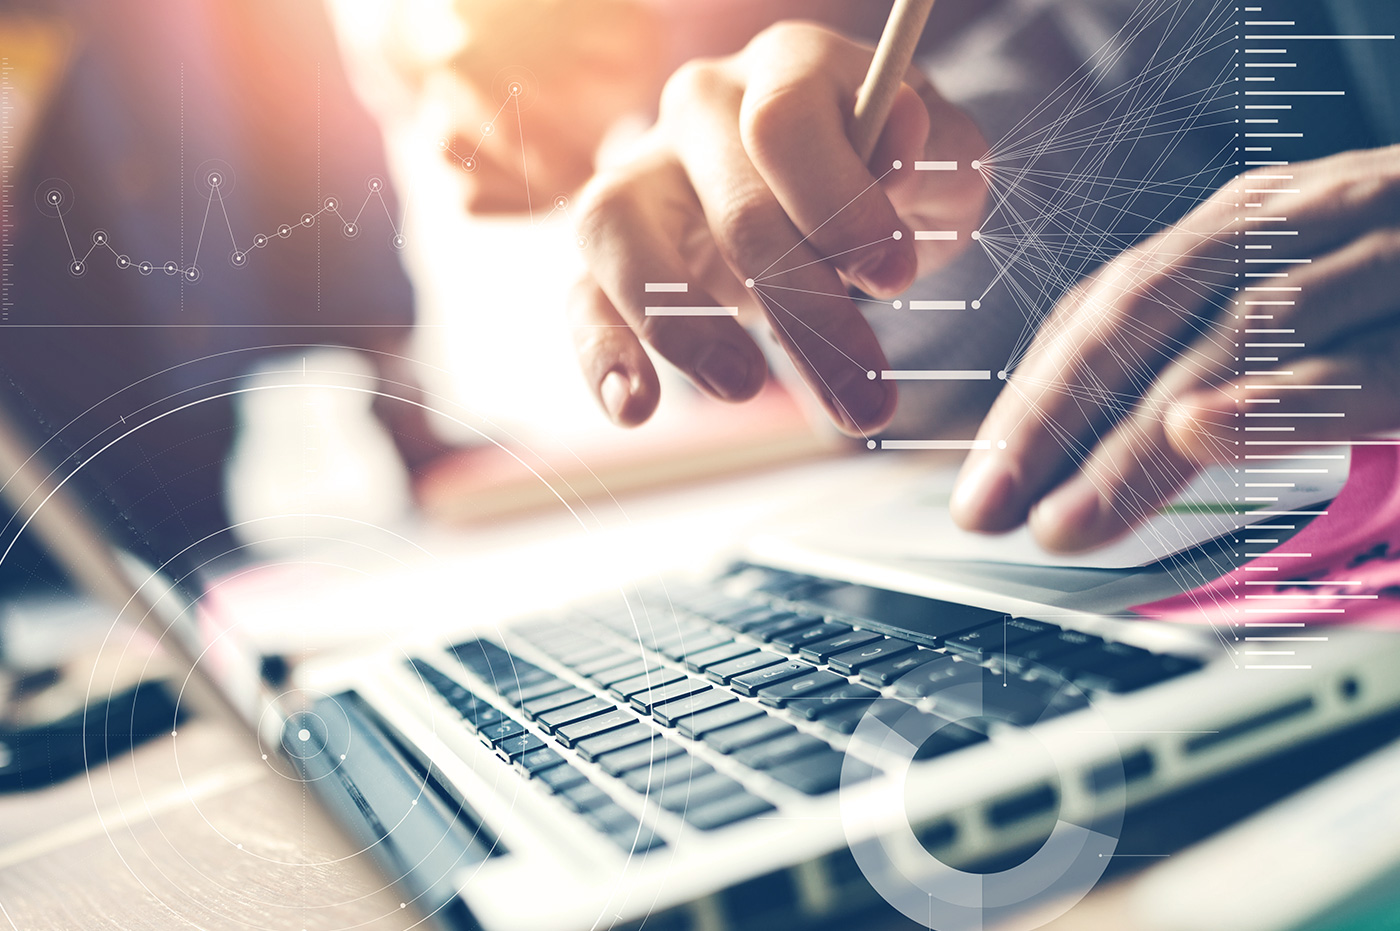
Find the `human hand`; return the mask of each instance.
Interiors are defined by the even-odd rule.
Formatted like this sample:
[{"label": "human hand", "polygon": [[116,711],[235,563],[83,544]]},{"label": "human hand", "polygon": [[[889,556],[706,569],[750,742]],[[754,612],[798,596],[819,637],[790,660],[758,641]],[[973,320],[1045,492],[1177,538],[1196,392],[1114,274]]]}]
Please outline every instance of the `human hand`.
[{"label": "human hand", "polygon": [[[1290,443],[1329,442],[1400,426],[1400,300],[1394,287],[1400,272],[1400,147],[1346,153],[1317,161],[1248,172],[1232,181],[1175,225],[1123,253],[1073,290],[1049,316],[978,433],[994,448],[969,454],[952,499],[953,516],[967,529],[1000,533],[1026,522],[1044,547],[1062,551],[1085,550],[1120,537],[1180,490],[1203,464],[1235,462],[1249,439],[1285,436]],[[1260,235],[1260,231],[1297,230],[1297,236]]]},{"label": "human hand", "polygon": [[[643,341],[713,397],[738,402],[758,393],[768,373],[763,353],[734,316],[648,316],[648,305],[724,306],[765,322],[839,427],[855,435],[879,429],[892,417],[896,397],[890,382],[868,376],[888,366],[873,332],[848,294],[848,284],[886,300],[956,253],[980,219],[986,190],[980,176],[969,182],[968,162],[986,148],[976,127],[911,68],[867,168],[847,139],[855,98],[873,51],[810,23],[783,23],[763,31],[735,56],[690,62],[664,88],[658,121],[628,161],[599,174],[584,191],[579,233],[590,272],[570,300],[578,352],[586,376],[612,420],[627,426],[644,422],[656,408],[660,389]],[[958,161],[962,171],[913,171],[914,160]],[[646,283],[688,283],[686,297],[645,292]],[[958,241],[915,240],[914,229],[957,230]]]}]

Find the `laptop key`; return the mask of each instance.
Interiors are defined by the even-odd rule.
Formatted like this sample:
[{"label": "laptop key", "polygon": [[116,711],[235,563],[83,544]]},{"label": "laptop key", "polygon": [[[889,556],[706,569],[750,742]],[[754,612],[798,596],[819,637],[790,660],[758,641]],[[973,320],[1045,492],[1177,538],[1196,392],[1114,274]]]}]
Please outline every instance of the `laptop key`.
[{"label": "laptop key", "polygon": [[1051,633],[1047,633],[1028,638],[1007,649],[1007,661],[1024,670],[1040,668],[1057,671],[1074,662],[1076,654],[1092,653],[1092,647],[1104,644],[1103,639],[1094,635],[1067,629],[1061,629]]},{"label": "laptop key", "polygon": [[495,742],[496,749],[505,755],[508,760],[513,761],[523,757],[526,753],[546,747],[545,741],[534,734],[526,732]]},{"label": "laptop key", "polygon": [[558,728],[616,709],[616,705],[596,697],[591,697],[542,713],[536,717],[537,723],[552,733]]},{"label": "laptop key", "polygon": [[523,701],[520,707],[522,712],[528,719],[535,720],[542,714],[591,697],[587,692],[577,688],[569,688],[562,692],[553,693],[549,695]]},{"label": "laptop key", "polygon": [[[802,697],[788,704],[789,710],[807,720],[812,720],[854,717],[857,721],[869,704],[879,697],[879,693],[864,686],[843,681],[839,686],[809,697]],[[840,730],[834,723],[828,725]]]},{"label": "laptop key", "polygon": [[914,751],[913,760],[920,761],[931,759],[987,740],[987,735],[957,723],[943,723]]},{"label": "laptop key", "polygon": [[945,640],[944,645],[950,653],[955,653],[974,662],[985,662],[1005,654],[1008,645],[1006,623],[994,623],[965,632]]},{"label": "laptop key", "polygon": [[825,622],[809,627],[771,638],[772,645],[790,652],[796,652],[802,646],[808,643],[824,640],[850,632],[852,628],[848,625],[832,622]]},{"label": "laptop key", "polygon": [[697,807],[743,791],[742,786],[736,781],[718,772],[712,771],[687,781],[673,782],[657,792],[652,793],[649,798],[661,807],[671,812],[681,812],[693,806]]},{"label": "laptop key", "polygon": [[732,638],[715,633],[707,631],[698,635],[688,636],[659,648],[659,652],[674,661],[681,661],[691,653],[698,653],[718,646],[722,646],[733,642]]},{"label": "laptop key", "polygon": [[704,672],[708,667],[742,656],[757,652],[757,647],[732,641],[731,642],[704,650],[688,653],[684,660],[686,667],[694,672]]},{"label": "laptop key", "polygon": [[721,684],[728,684],[735,678],[751,672],[784,662],[784,656],[764,651],[756,652],[714,665],[709,666],[705,671],[705,677]]},{"label": "laptop key", "polygon": [[878,639],[882,636],[872,631],[854,631],[825,640],[807,644],[799,649],[799,655],[804,659],[814,663],[824,663],[831,656]]},{"label": "laptop key", "polygon": [[1088,701],[1078,689],[1066,689],[1048,681],[1017,679],[1007,682],[1004,672],[975,666],[979,673],[972,688],[962,685],[937,692],[933,697],[934,709],[942,717],[956,720],[977,717],[1008,722],[1018,726],[1028,726],[1039,720],[1051,718],[1086,705]]},{"label": "laptop key", "polygon": [[586,781],[557,791],[557,797],[568,807],[575,812],[582,813],[603,806],[616,804],[606,793],[591,783]]},{"label": "laptop key", "polygon": [[619,649],[612,653],[573,667],[575,672],[587,678],[592,678],[599,673],[638,661],[635,653]]},{"label": "laptop key", "polygon": [[776,619],[787,613],[780,609],[776,609],[766,605],[758,605],[744,608],[736,613],[725,615],[708,614],[714,621],[732,630],[743,633]]},{"label": "laptop key", "polygon": [[636,716],[627,710],[608,705],[609,710],[599,714],[594,714],[573,722],[555,727],[552,735],[567,747],[573,748],[582,739],[619,728],[637,721]]},{"label": "laptop key", "polygon": [[658,671],[663,668],[658,664],[643,659],[635,659],[626,663],[597,672],[588,677],[600,687],[608,688],[619,682]]},{"label": "laptop key", "polygon": [[655,732],[639,722],[635,721],[620,728],[610,730],[577,741],[573,747],[583,758],[591,762],[597,761],[602,755],[648,741]]},{"label": "laptop key", "polygon": [[523,754],[515,761],[528,776],[533,777],[545,770],[565,763],[564,758],[551,748],[543,747]]},{"label": "laptop key", "polygon": [[757,693],[760,702],[771,707],[783,707],[790,701],[821,692],[839,685],[848,684],[844,678],[833,673],[808,667],[809,673],[791,678],[760,688]]},{"label": "laptop key", "polygon": [[785,735],[798,733],[797,729],[777,717],[764,712],[760,718],[723,728],[706,734],[703,738],[703,742],[718,752],[725,754],[731,754],[740,749]]},{"label": "laptop key", "polygon": [[864,762],[854,758],[847,764],[845,755],[834,750],[824,753],[810,754],[800,759],[768,769],[768,776],[807,795],[821,795],[839,788],[843,777],[843,769],[849,766],[848,779],[867,779],[875,774],[874,769]]},{"label": "laptop key", "polygon": [[757,639],[767,642],[777,637],[812,627],[821,623],[822,618],[818,615],[791,613],[784,615],[752,628],[748,631],[749,635]]},{"label": "laptop key", "polygon": [[649,767],[632,770],[622,777],[622,781],[630,788],[639,793],[645,794],[652,793],[679,782],[686,782],[712,772],[713,766],[688,754],[680,754],[662,760]]},{"label": "laptop key", "polygon": [[729,685],[745,696],[753,696],[762,688],[793,678],[805,675],[815,671],[811,665],[798,662],[785,662],[779,665],[772,666],[739,676],[731,680]]},{"label": "laptop key", "polygon": [[478,728],[478,735],[482,741],[493,746],[506,739],[524,733],[526,729],[516,721],[503,717],[502,720]]},{"label": "laptop key", "polygon": [[494,707],[482,701],[478,701],[470,710],[463,715],[463,720],[470,729],[479,731],[484,728],[490,727],[506,720],[505,714]]},{"label": "laptop key", "polygon": [[688,808],[682,813],[682,818],[689,824],[701,830],[714,830],[774,810],[774,806],[769,802],[747,792],[740,792],[700,806]]},{"label": "laptop key", "polygon": [[649,713],[655,705],[710,689],[710,685],[700,680],[683,677],[680,680],[630,696],[629,701],[632,706],[643,713]]},{"label": "laptop key", "polygon": [[619,777],[637,768],[647,768],[684,752],[684,748],[679,744],[651,731],[653,737],[648,741],[612,751],[601,755],[596,761],[610,776]]},{"label": "laptop key", "polygon": [[583,816],[586,821],[602,833],[609,835],[635,830],[641,825],[632,814],[613,800],[584,812]]},{"label": "laptop key", "polygon": [[711,732],[752,719],[764,714],[761,708],[751,703],[734,701],[702,712],[692,714],[678,721],[677,728],[681,735],[691,739],[698,739]]},{"label": "laptop key", "polygon": [[907,653],[863,667],[860,672],[861,680],[871,685],[882,687],[887,686],[917,667],[941,658],[947,658],[942,654],[926,650],[917,650],[912,653]]},{"label": "laptop key", "polygon": [[855,674],[863,668],[876,662],[914,650],[916,646],[911,642],[895,638],[888,637],[881,640],[873,641],[851,650],[833,655],[827,661],[832,669],[843,674]]},{"label": "laptop key", "polygon": [[798,732],[794,729],[792,733],[734,751],[732,757],[752,769],[765,770],[812,754],[832,751],[830,746],[824,741],[810,735]]},{"label": "laptop key", "polygon": [[676,727],[680,722],[690,720],[695,714],[738,701],[733,695],[723,691],[714,689],[706,685],[705,690],[685,697],[656,705],[652,708],[652,716],[659,723],[666,727]]},{"label": "laptop key", "polygon": [[643,693],[655,688],[685,679],[684,674],[671,668],[661,667],[653,671],[614,683],[609,689],[609,693],[624,701],[635,695]]},{"label": "laptop key", "polygon": [[893,687],[896,697],[911,701],[928,696],[959,681],[976,681],[982,667],[959,661],[943,653],[932,661],[920,665],[896,680]]},{"label": "laptop key", "polygon": [[536,698],[559,693],[571,687],[567,682],[551,676],[546,679],[519,690],[515,690],[502,696],[513,706],[519,707],[523,702]]},{"label": "laptop key", "polygon": [[573,766],[565,764],[561,766],[548,767],[538,771],[536,775],[540,783],[553,792],[557,793],[565,791],[577,786],[587,783],[587,778]]}]

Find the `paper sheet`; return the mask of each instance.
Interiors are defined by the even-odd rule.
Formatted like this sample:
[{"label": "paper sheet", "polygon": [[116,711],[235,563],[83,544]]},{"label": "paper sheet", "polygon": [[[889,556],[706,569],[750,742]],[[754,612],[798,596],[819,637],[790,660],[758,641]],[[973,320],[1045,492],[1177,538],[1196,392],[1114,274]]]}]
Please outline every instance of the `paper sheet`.
[{"label": "paper sheet", "polygon": [[[1170,621],[1222,625],[1245,620],[1258,621],[1269,617],[1268,608],[1310,623],[1363,622],[1371,626],[1400,628],[1400,442],[1356,447],[1352,457],[1351,475],[1341,493],[1321,514],[1294,536],[1276,544],[1257,544],[1259,556],[1213,583],[1176,597],[1134,608],[1139,614]],[[1247,538],[1274,540],[1274,535],[1260,532]]]}]

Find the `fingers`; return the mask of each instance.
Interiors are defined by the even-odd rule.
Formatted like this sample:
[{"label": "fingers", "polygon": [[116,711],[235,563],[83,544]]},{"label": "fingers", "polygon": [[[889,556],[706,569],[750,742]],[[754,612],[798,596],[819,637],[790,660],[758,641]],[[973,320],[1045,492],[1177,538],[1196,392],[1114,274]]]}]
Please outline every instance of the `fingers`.
[{"label": "fingers", "polygon": [[1211,261],[1229,252],[1233,271],[1233,248],[1209,234],[1219,217],[1207,214],[1194,220],[1199,233],[1186,224],[1120,257],[1066,297],[1041,328],[1023,364],[1014,373],[978,432],[991,448],[969,455],[951,502],[954,517],[966,528],[994,532],[1009,530],[1024,522],[1032,505],[1066,476],[1114,422],[1127,415],[1167,359],[1183,351],[1203,324],[1201,310],[1210,299],[1210,288],[1201,286],[1202,275],[1223,275]]},{"label": "fingers", "polygon": [[[1220,492],[1223,501],[1248,497],[1250,449],[1279,449],[1250,444],[1284,442],[1290,447],[1344,441],[1375,432],[1394,429],[1400,422],[1400,381],[1392,362],[1400,348],[1400,328],[1394,325],[1352,338],[1334,354],[1301,358],[1289,363],[1286,376],[1243,377],[1226,384],[1176,395],[1162,384],[1100,442],[1079,470],[1031,508],[1027,525],[1045,548],[1073,553],[1111,542],[1142,522],[1185,487],[1201,465],[1243,462],[1244,477]],[[1266,488],[1290,487],[1287,476],[1271,476]]]},{"label": "fingers", "polygon": [[[743,152],[791,222],[816,251],[867,293],[891,296],[909,287],[916,273],[915,240],[876,181],[894,171],[891,162],[882,162],[869,169],[848,142],[847,127],[850,89],[859,85],[869,61],[869,52],[827,32],[798,24],[772,28],[751,43],[743,57],[747,75],[738,121]],[[923,114],[921,125],[903,133],[909,164],[922,151],[929,119]],[[788,255],[763,275],[781,284],[788,269],[800,263]],[[907,123],[911,113],[906,105],[899,118]]]},{"label": "fingers", "polygon": [[570,316],[576,352],[586,381],[609,418],[619,426],[632,427],[643,423],[655,412],[660,396],[657,374],[640,341],[600,288],[589,278],[575,285],[570,295]]},{"label": "fingers", "polygon": [[1027,523],[1035,537],[1048,551],[1075,552],[1090,549],[1117,539],[1149,516],[1187,485],[1197,470],[1197,464],[1177,450],[1169,439],[1161,400],[1148,399],[1103,438],[1079,470],[1031,507]]},{"label": "fingers", "polygon": [[[894,415],[895,393],[888,383],[869,375],[888,367],[873,330],[848,296],[839,275],[798,228],[749,157],[741,139],[734,132],[743,91],[721,69],[693,65],[671,90],[672,100],[686,115],[666,128],[701,207],[715,247],[738,281],[753,282],[752,292],[761,304],[774,335],[839,427],[858,436],[882,427]],[[780,277],[772,274],[779,267],[786,269]]]},{"label": "fingers", "polygon": [[[739,324],[713,297],[691,283],[690,269],[675,245],[681,238],[674,215],[696,210],[684,177],[677,165],[661,156],[644,165],[633,165],[625,179],[602,177],[583,193],[580,231],[592,277],[618,315],[642,339],[710,395],[726,401],[746,400],[758,392],[766,377],[766,364],[760,350]],[[684,291],[655,291],[646,285],[686,286]],[[623,344],[613,341],[606,346],[614,349]]]}]

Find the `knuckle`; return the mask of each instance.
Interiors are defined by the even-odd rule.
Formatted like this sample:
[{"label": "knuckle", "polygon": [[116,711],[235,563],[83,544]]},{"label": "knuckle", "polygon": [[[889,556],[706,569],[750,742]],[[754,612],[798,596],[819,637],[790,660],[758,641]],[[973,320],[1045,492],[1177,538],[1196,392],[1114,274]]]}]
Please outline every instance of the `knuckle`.
[{"label": "knuckle", "polygon": [[717,243],[726,259],[734,268],[742,268],[771,251],[777,239],[774,234],[784,226],[785,216],[777,203],[768,196],[749,193],[736,195],[717,219]]},{"label": "knuckle", "polygon": [[768,26],[755,35],[746,48],[746,53],[758,60],[771,60],[771,54],[780,53],[799,42],[809,42],[824,35],[827,31],[813,24],[801,21],[783,20]]},{"label": "knuckle", "polygon": [[800,93],[791,84],[769,90],[759,95],[749,94],[744,97],[740,112],[740,137],[747,151],[759,158],[773,149],[775,143],[792,137],[809,115]]},{"label": "knuckle", "polygon": [[591,245],[604,237],[609,229],[619,224],[626,225],[636,210],[625,179],[619,172],[597,177],[585,187],[579,198],[579,218],[576,225],[577,234]]},{"label": "knuckle", "polygon": [[711,99],[729,86],[730,81],[720,63],[714,59],[701,58],[687,61],[676,70],[663,86],[660,101],[660,112],[664,114],[687,110],[694,102]]}]

